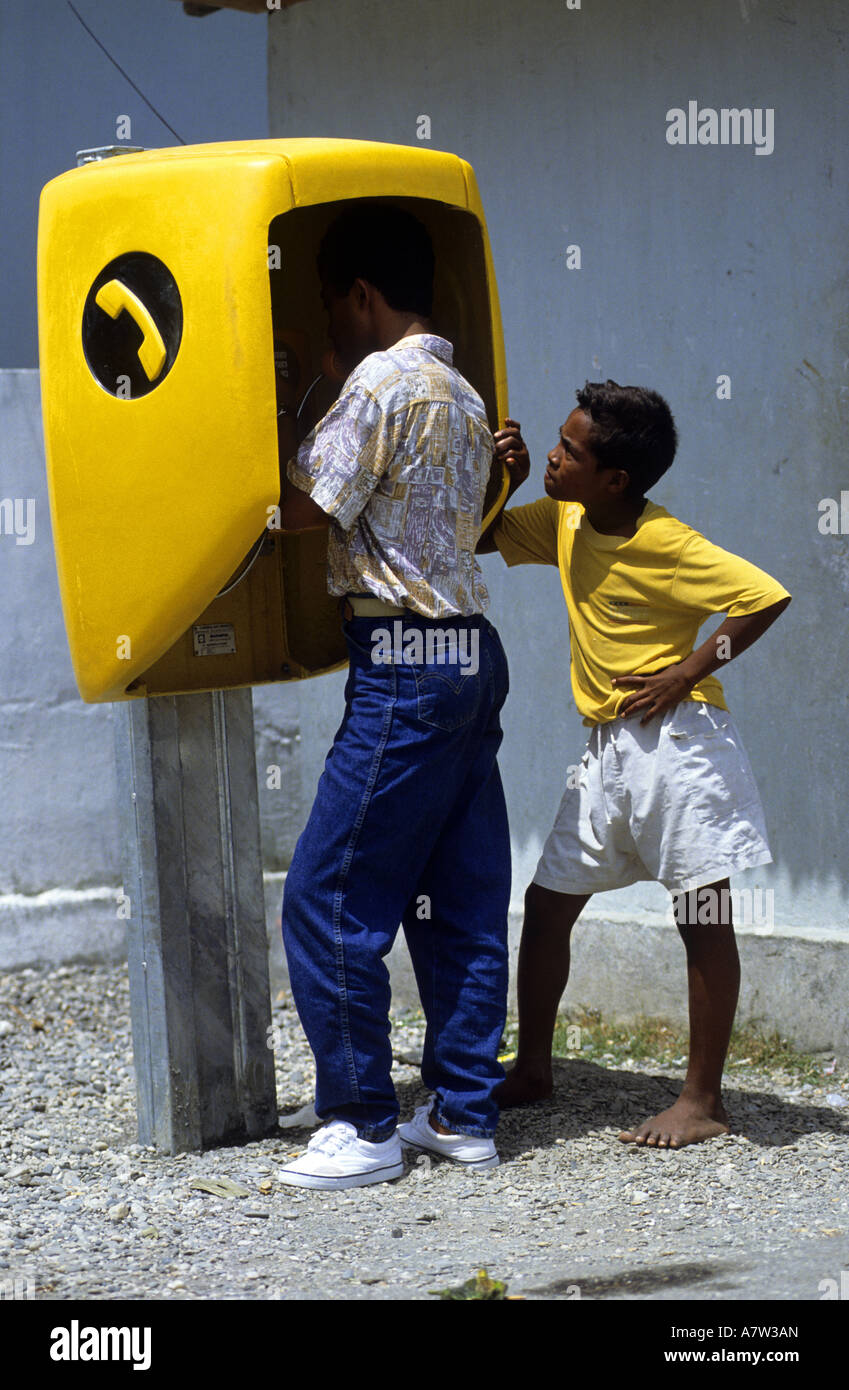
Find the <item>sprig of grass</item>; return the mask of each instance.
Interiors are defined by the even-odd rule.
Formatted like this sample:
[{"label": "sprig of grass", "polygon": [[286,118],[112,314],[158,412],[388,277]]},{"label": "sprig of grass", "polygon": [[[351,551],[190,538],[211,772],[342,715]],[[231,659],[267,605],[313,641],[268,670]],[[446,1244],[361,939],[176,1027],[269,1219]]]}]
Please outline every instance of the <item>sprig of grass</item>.
[{"label": "sprig of grass", "polygon": [[457,1301],[480,1300],[504,1300],[510,1298],[507,1292],[508,1286],[505,1282],[492,1278],[485,1269],[480,1269],[475,1277],[469,1279],[459,1286],[442,1289],[434,1289],[427,1291],[443,1300]]},{"label": "sprig of grass", "polygon": [[[559,1018],[555,1031],[554,1056],[576,1057],[602,1064],[616,1065],[629,1058],[635,1061],[652,1061],[665,1066],[685,1064],[689,1046],[687,1029],[663,1019],[642,1017],[628,1024],[613,1022],[604,1018],[600,1011],[583,1009],[568,1017]],[[823,1084],[826,1079],[822,1057],[801,1052],[776,1030],[768,1031],[751,1023],[733,1029],[726,1066],[747,1066],[753,1070],[774,1073],[781,1070],[796,1079]],[[829,1083],[836,1082],[847,1075],[847,1068],[838,1066],[829,1076]],[[512,1045],[515,1041],[515,1033],[511,1030],[507,1039]]]},{"label": "sprig of grass", "polygon": [[[555,1030],[553,1052],[555,1057],[577,1058],[608,1066],[620,1065],[625,1060],[653,1062],[661,1066],[686,1065],[689,1043],[687,1027],[662,1018],[644,1016],[628,1023],[612,1022],[596,1009],[581,1009],[559,1015]],[[732,1030],[726,1069],[745,1066],[754,1071],[770,1074],[783,1073],[795,1081],[829,1086],[834,1089],[849,1081],[849,1067],[844,1060],[826,1072],[826,1063],[833,1064],[832,1055],[803,1053],[778,1032],[747,1023]],[[518,1021],[512,1016],[506,1027],[499,1053],[512,1061],[518,1038]],[[418,1011],[406,1010],[403,1016],[405,1022],[424,1017]]]}]

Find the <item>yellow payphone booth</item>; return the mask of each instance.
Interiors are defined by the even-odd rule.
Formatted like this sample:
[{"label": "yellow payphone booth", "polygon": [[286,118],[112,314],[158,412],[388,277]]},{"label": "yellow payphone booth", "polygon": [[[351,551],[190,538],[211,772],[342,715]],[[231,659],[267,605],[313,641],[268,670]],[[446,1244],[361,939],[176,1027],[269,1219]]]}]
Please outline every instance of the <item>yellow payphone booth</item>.
[{"label": "yellow payphone booth", "polygon": [[[293,448],[331,403],[340,386],[321,371],[326,328],[314,255],[326,227],[348,201],[374,198],[408,207],[430,230],[436,258],[433,316],[436,330],[453,342],[455,366],[481,394],[493,431],[507,413],[506,378],[497,292],[483,211],[472,167],[454,154],[363,141],[302,138],[167,148],[86,164],[51,181],[42,192],[39,223],[38,284],[42,395],[51,512],[61,595],[73,666],[83,700],[106,701],[225,688],[312,676],[342,664],[346,652],[335,601],[326,592],[326,531],[276,534],[267,525],[279,498],[281,450]],[[507,483],[495,462],[485,505],[485,525],[503,502]],[[278,413],[283,407],[299,434],[278,430]]]}]

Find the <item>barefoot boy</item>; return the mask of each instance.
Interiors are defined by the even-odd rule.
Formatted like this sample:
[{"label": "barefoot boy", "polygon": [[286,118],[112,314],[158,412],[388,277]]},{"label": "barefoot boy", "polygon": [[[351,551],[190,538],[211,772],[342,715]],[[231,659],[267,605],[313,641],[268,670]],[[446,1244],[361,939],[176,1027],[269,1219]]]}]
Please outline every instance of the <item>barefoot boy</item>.
[{"label": "barefoot boy", "polygon": [[[546,498],[501,513],[482,539],[479,551],[499,550],[507,564],[558,564],[571,625],[571,689],[590,734],[577,777],[571,776],[527,895],[518,969],[519,1037],[517,1059],[498,1095],[501,1107],[526,1104],[552,1094],[551,1048],[557,1008],[568,979],[571,929],[591,894],[654,878],[668,887],[687,956],[690,1017],[690,1061],[682,1093],[672,1107],[619,1138],[640,1145],[677,1148],[729,1131],[721,1096],[721,1078],[739,991],[739,963],[730,912],[729,874],[771,862],[760,799],[747,757],[714,672],[760,637],[791,600],[786,590],[762,570],[715,545],[644,496],[673,462],[678,437],[668,405],[656,392],[611,382],[586,383],[550,454],[544,480]],[[517,421],[494,436],[517,487],[530,468]],[[729,615],[712,636],[694,651],[699,625],[712,613]]]}]

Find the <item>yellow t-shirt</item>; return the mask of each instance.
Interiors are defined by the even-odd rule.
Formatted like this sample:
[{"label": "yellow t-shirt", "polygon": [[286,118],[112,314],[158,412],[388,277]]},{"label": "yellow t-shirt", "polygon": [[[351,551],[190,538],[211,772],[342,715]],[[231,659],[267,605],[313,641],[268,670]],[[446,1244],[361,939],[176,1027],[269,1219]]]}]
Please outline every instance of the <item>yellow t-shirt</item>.
[{"label": "yellow t-shirt", "polygon": [[[711,613],[741,616],[754,613],[790,595],[777,581],[753,564],[716,546],[654,502],[647,501],[633,537],[600,534],[591,526],[581,504],[546,498],[502,512],[493,533],[497,547],[507,564],[536,563],[558,565],[569,615],[571,639],[571,681],[576,704],[585,724],[611,721],[633,688],[613,689],[612,677],[651,673],[683,660],[692,652],[700,625]],[[693,687],[687,698],[727,709],[720,681],[710,674]]]}]

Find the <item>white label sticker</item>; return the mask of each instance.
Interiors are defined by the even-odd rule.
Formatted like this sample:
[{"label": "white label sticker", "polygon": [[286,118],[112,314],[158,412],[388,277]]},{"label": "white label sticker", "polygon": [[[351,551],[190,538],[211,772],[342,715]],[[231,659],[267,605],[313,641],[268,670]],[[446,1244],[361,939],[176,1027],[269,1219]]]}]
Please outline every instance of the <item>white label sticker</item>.
[{"label": "white label sticker", "polygon": [[195,656],[206,656],[226,654],[232,654],[236,652],[234,625],[225,623],[196,625],[192,629]]}]

